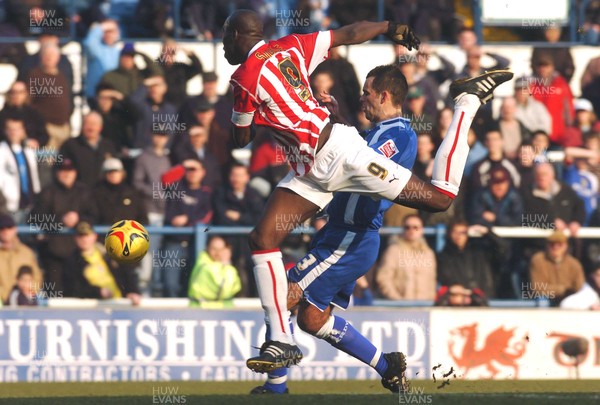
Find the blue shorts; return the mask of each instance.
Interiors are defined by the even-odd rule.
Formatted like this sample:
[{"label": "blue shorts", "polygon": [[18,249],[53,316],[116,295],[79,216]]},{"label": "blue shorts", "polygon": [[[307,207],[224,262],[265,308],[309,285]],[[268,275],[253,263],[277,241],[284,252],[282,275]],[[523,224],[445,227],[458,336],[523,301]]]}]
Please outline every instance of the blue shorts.
[{"label": "blue shorts", "polygon": [[343,309],[347,308],[357,279],[366,273],[374,264],[377,258],[380,244],[380,239],[377,231],[352,231],[334,226],[330,223],[321,229],[314,237],[310,252],[288,271],[288,280],[298,284],[304,293],[304,298],[310,303],[323,311],[331,304]]}]

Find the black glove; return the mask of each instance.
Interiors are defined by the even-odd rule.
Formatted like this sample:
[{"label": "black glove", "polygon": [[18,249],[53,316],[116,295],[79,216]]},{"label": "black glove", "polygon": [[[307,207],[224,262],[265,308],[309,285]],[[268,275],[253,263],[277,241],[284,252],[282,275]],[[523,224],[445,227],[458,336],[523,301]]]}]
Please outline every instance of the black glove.
[{"label": "black glove", "polygon": [[395,43],[402,45],[409,50],[416,49],[418,50],[421,40],[414,34],[413,30],[409,26],[392,22],[390,21],[387,33],[385,35],[389,38]]}]

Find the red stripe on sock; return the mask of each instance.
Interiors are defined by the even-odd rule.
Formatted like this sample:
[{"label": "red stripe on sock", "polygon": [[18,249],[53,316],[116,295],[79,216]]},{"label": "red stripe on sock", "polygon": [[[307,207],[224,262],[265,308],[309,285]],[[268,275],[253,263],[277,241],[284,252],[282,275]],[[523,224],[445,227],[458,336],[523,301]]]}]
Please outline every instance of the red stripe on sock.
[{"label": "red stripe on sock", "polygon": [[439,192],[451,198],[451,199],[455,199],[456,195],[448,191],[443,189],[436,186],[434,186]]},{"label": "red stripe on sock", "polygon": [[446,170],[445,181],[449,181],[450,168],[451,166],[452,157],[455,151],[462,122],[464,115],[464,110],[461,114],[457,128],[454,141],[451,150],[449,154],[448,159]]},{"label": "red stripe on sock", "polygon": [[261,254],[275,253],[280,252],[280,249],[276,248],[278,249],[262,250],[252,251],[251,253],[252,255]]},{"label": "red stripe on sock", "polygon": [[275,304],[277,311],[281,328],[282,332],[287,335],[285,328],[280,308],[277,297],[277,293],[276,280],[274,272],[274,270],[270,261],[267,262],[269,268],[272,280],[273,287],[273,291]]}]

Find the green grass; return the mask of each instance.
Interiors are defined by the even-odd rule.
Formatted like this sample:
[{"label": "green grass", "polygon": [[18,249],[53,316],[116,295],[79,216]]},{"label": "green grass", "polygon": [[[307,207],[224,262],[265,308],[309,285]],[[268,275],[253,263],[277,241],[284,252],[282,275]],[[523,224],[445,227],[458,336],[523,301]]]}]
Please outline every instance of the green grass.
[{"label": "green grass", "polygon": [[[485,380],[452,380],[449,385],[439,389],[439,382],[418,380],[412,383],[411,394],[400,396],[391,394],[383,389],[377,380],[363,381],[334,381],[290,382],[289,387],[292,394],[284,396],[250,396],[246,394],[258,383],[253,382],[137,382],[85,383],[0,383],[0,404],[59,404],[64,405],[125,404],[129,405],[162,403],[166,403],[246,405],[310,404],[314,403],[351,405],[356,404],[446,404],[450,405],[473,404],[497,405],[512,404],[550,404],[573,405],[600,403],[600,380],[527,380],[523,381],[503,380],[499,381]],[[161,390],[163,396],[153,397],[153,390]],[[167,389],[178,391],[171,396],[164,395]]]}]

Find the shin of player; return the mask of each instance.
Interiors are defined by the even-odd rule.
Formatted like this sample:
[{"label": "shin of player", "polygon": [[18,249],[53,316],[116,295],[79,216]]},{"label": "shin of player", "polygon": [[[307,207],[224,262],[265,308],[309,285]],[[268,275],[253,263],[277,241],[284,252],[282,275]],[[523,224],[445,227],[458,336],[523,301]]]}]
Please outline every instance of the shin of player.
[{"label": "shin of player", "polygon": [[288,288],[287,279],[282,259],[282,255],[279,249],[262,251],[253,251],[252,258],[254,262],[254,273],[258,291],[265,314],[265,318],[268,322],[269,326],[269,339],[289,344],[293,343],[292,333],[290,327],[290,317],[287,305]]}]

